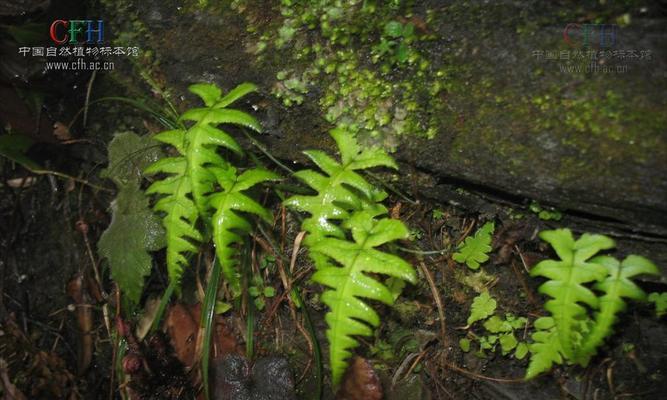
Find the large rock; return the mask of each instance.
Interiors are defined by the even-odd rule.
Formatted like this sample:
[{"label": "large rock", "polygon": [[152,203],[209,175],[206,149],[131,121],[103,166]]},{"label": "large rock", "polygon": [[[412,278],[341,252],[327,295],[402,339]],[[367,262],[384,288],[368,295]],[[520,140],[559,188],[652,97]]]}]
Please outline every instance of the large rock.
[{"label": "large rock", "polygon": [[[299,13],[309,6],[292,6],[295,16],[281,16],[278,4],[269,9],[264,1],[236,1],[237,7],[185,5],[178,2],[148,1],[131,13],[119,2],[107,6],[117,30],[111,34],[154,51],[153,65],[146,69],[153,75],[164,74],[166,85],[175,93],[184,93],[186,85],[200,81],[214,81],[226,89],[249,79],[263,87],[263,97],[254,100],[269,135],[260,137],[276,157],[301,161],[300,150],[330,145],[325,133],[332,125],[323,119],[327,112],[335,111],[329,121],[355,123],[361,107],[389,112],[390,123],[373,135],[362,129],[360,135],[370,142],[379,142],[396,149],[397,158],[406,166],[435,177],[435,182],[482,191],[518,202],[527,197],[580,215],[619,222],[633,230],[660,235],[667,235],[667,48],[664,5],[593,5],[590,9],[570,3],[518,2],[487,3],[451,2],[446,7],[430,1],[418,2],[411,10],[384,8],[364,16],[358,33],[342,44],[322,27],[322,20],[300,26]],[[344,93],[345,80],[357,79],[350,72],[312,73],[315,44],[321,44],[329,54],[352,49],[354,71],[368,70],[369,83],[396,85],[381,104],[359,99],[359,92]],[[421,68],[397,61],[383,74],[370,59],[382,37],[400,43],[403,39],[382,34],[388,20],[414,24],[420,38],[410,45],[426,63]],[[351,24],[365,1],[355,6],[328,9],[330,25]],[[605,32],[607,41],[601,49],[598,31],[591,30],[589,46],[583,43],[584,23],[615,24]],[[403,126],[407,106],[411,127],[423,128],[432,138]],[[301,105],[285,106],[270,93],[281,95]],[[569,31],[570,45],[564,40],[563,31],[569,23],[579,23]],[[587,59],[598,50],[609,50],[602,58]],[[290,87],[284,75],[297,77]],[[332,95],[334,107],[322,99]],[[428,187],[419,187],[427,193],[437,193]],[[364,80],[354,80],[352,85],[367,84]],[[338,66],[347,65],[332,55]],[[337,113],[335,106],[349,107]],[[287,44],[276,46],[277,38]]]}]

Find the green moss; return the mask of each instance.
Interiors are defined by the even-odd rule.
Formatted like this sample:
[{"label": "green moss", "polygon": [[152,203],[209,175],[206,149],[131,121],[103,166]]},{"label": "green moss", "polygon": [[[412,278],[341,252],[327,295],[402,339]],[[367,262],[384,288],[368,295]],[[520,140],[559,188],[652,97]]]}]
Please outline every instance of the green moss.
[{"label": "green moss", "polygon": [[[434,138],[439,129],[439,121],[429,115],[442,111],[445,105],[437,95],[447,87],[447,80],[420,51],[420,44],[430,39],[423,28],[421,32],[410,19],[414,15],[408,1],[395,0],[391,2],[282,0],[278,9],[281,17],[271,24],[260,24],[252,11],[261,6],[253,1],[233,1],[233,6],[247,17],[248,31],[257,32],[259,39],[254,49],[258,63],[268,65],[291,65],[289,69],[280,68],[272,92],[286,106],[298,106],[317,88],[318,103],[322,114],[330,124],[343,126],[359,135],[362,140],[382,143],[394,148],[397,137],[410,134]],[[432,18],[432,12],[427,12],[426,19]]]}]

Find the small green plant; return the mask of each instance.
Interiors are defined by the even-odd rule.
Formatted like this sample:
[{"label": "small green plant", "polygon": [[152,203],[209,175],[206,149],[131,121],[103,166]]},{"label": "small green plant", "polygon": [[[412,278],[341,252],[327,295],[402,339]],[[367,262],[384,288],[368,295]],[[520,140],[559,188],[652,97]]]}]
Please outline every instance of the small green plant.
[{"label": "small green plant", "polygon": [[544,207],[540,205],[537,201],[532,201],[529,207],[530,211],[538,215],[541,220],[550,221],[548,220],[559,221],[562,217],[562,213],[556,209],[551,207]]},{"label": "small green plant", "polygon": [[261,275],[254,275],[251,280],[251,286],[248,287],[248,293],[252,296],[255,307],[259,310],[263,310],[266,304],[266,299],[274,297],[276,293],[275,288],[271,286],[266,286],[263,279],[262,279]]},{"label": "small green plant", "polygon": [[432,216],[433,220],[441,220],[445,218],[446,214],[443,210],[439,209],[434,209],[432,212]]},{"label": "small green plant", "polygon": [[533,342],[530,346],[531,360],[526,375],[528,379],[550,369],[554,363],[559,364],[565,362],[586,366],[597,352],[598,348],[611,333],[618,314],[626,308],[625,298],[640,300],[646,300],[646,295],[631,279],[640,274],[658,274],[657,267],[647,259],[636,255],[630,255],[621,262],[610,256],[596,255],[599,251],[611,249],[615,246],[614,241],[606,236],[586,233],[575,241],[569,228],[541,232],[540,237],[553,247],[561,260],[544,260],[531,269],[531,276],[543,276],[549,280],[539,287],[540,292],[550,297],[544,307],[551,315],[536,320],[534,326],[536,330],[532,336]]},{"label": "small green plant", "polygon": [[492,298],[487,289],[486,290],[473,299],[471,310],[469,317],[467,321],[467,325],[469,326],[478,321],[486,319],[494,313],[496,309],[497,304],[496,300]]},{"label": "small green plant", "polygon": [[656,316],[660,318],[661,317],[667,314],[667,292],[658,293],[654,292],[648,295],[648,301],[654,303],[655,307]]},{"label": "small green plant", "polygon": [[480,337],[480,351],[487,350],[495,350],[496,344],[500,345],[501,353],[504,357],[514,350],[513,356],[518,359],[522,359],[528,354],[528,346],[525,342],[519,341],[516,337],[515,331],[522,331],[525,327],[528,320],[524,317],[518,317],[508,312],[504,318],[494,315],[487,319],[483,325],[486,331],[491,334]]},{"label": "small green plant", "polygon": [[472,236],[467,237],[464,242],[464,243],[459,246],[458,251],[453,254],[452,258],[459,263],[464,263],[471,269],[475,270],[479,268],[482,263],[486,262],[489,258],[488,254],[490,253],[492,249],[491,245],[494,228],[494,222],[487,222]]},{"label": "small green plant", "polygon": [[484,321],[483,326],[488,335],[478,335],[470,331],[467,337],[460,339],[459,344],[463,352],[470,351],[472,342],[471,338],[479,343],[479,352],[476,354],[483,358],[485,350],[495,351],[497,345],[500,345],[502,355],[506,355],[514,350],[514,356],[518,359],[522,359],[526,354],[528,350],[527,344],[517,340],[514,331],[524,328],[527,322],[526,318],[522,317],[517,317],[509,313],[502,318],[495,314],[497,303],[495,299],[486,290],[473,299],[470,314],[467,321],[467,327],[469,328],[478,321]]},{"label": "small green plant", "polygon": [[381,203],[387,195],[366,181],[357,171],[378,166],[397,168],[392,158],[379,148],[361,148],[353,136],[341,129],[333,129],[331,134],[338,146],[341,157],[340,163],[322,151],[313,150],[304,152],[325,174],[311,170],[299,171],[294,175],[317,192],[313,195],[297,195],[286,200],[285,205],[310,214],[302,223],[302,228],[309,234],[303,242],[308,248],[317,270],[311,279],[327,287],[320,299],[331,309],[325,317],[328,325],[327,336],[330,347],[330,361],[334,385],[339,384],[351,353],[350,349],[358,345],[354,335],[370,336],[380,323],[380,316],[361,298],[366,298],[392,304],[394,300],[391,290],[374,278],[377,273],[415,283],[417,275],[411,265],[399,257],[382,251],[377,248],[395,240],[408,238],[409,231],[402,221],[386,218],[387,210]]},{"label": "small green plant", "polygon": [[415,32],[415,26],[411,23],[403,24],[397,21],[389,21],[384,26],[383,33],[379,43],[372,48],[372,61],[376,63],[385,57],[389,57],[392,63],[402,64],[408,61],[412,52],[416,51],[409,46],[417,39]]},{"label": "small green plant", "polygon": [[143,289],[145,277],[150,274],[152,266],[152,258],[149,251],[156,251],[165,246],[164,230],[158,217],[154,215],[149,206],[149,200],[140,188],[143,168],[164,156],[156,143],[148,136],[141,137],[131,132],[122,132],[116,134],[108,146],[109,167],[102,171],[101,176],[112,180],[118,189],[117,196],[111,204],[112,219],[110,224],[101,236],[98,245],[99,254],[108,260],[112,277],[117,283],[124,298],[135,304],[139,302]]}]

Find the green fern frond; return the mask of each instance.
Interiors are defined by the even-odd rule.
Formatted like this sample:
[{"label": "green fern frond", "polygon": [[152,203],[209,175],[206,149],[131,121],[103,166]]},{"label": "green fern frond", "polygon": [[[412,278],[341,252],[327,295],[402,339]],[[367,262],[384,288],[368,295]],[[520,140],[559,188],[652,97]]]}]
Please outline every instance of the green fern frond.
[{"label": "green fern frond", "polygon": [[590,258],[600,251],[614,247],[614,243],[612,239],[602,235],[583,234],[576,242],[569,229],[560,229],[541,232],[540,237],[552,246],[561,260],[546,260],[539,263],[531,270],[531,276],[540,276],[550,279],[539,287],[538,291],[553,298],[545,303],[545,309],[549,311],[554,321],[563,354],[567,359],[573,359],[575,346],[580,342],[581,333],[579,329],[588,317],[586,309],[579,303],[586,304],[593,308],[597,308],[598,300],[594,293],[583,284],[594,281],[600,281],[605,278],[607,272],[604,266],[590,261]]},{"label": "green fern frond", "polygon": [[630,278],[640,274],[660,275],[657,267],[649,260],[643,257],[635,255],[630,255],[621,262],[611,256],[598,256],[590,261],[603,266],[608,270],[608,277],[603,281],[596,284],[594,288],[605,293],[599,300],[599,310],[596,314],[594,323],[581,346],[576,351],[576,361],[583,366],[588,365],[590,358],[596,354],[597,349],[612,332],[612,328],[617,319],[617,314],[626,309],[626,304],[623,298],[627,298],[641,301],[646,299],[646,293],[634,283]]},{"label": "green fern frond", "polygon": [[195,121],[191,127],[166,131],[155,135],[156,140],[173,146],[178,153],[178,156],[162,159],[151,165],[146,170],[147,175],[161,173],[167,175],[164,179],[156,181],[148,188],[147,193],[160,196],[153,209],[164,214],[163,223],[166,230],[167,254],[167,263],[170,280],[179,283],[184,269],[189,264],[186,255],[197,251],[197,245],[204,240],[204,236],[197,228],[198,220],[208,225],[210,214],[209,195],[213,192],[218,182],[215,170],[229,170],[230,165],[218,152],[220,147],[242,154],[242,150],[236,141],[227,133],[218,127],[219,124],[241,125],[260,132],[260,125],[253,117],[246,113],[225,107],[257,88],[253,84],[246,83],[238,86],[223,97],[220,89],[212,84],[196,84],[189,87],[190,91],[202,99],[206,107],[190,109],[181,116],[180,121]]},{"label": "green fern frond", "polygon": [[488,254],[490,253],[492,249],[491,245],[493,232],[495,227],[493,222],[487,222],[472,236],[468,236],[465,240],[463,244],[459,247],[459,251],[452,255],[453,260],[460,263],[465,263],[469,268],[474,270],[479,269],[481,263],[486,262],[489,258]]},{"label": "green fern frond", "polygon": [[240,294],[241,289],[240,280],[240,275],[235,268],[237,261],[236,257],[237,251],[235,244],[243,243],[241,234],[246,234],[251,231],[251,225],[239,212],[254,214],[270,223],[272,218],[271,213],[254,200],[242,193],[259,183],[270,180],[277,180],[279,176],[266,170],[254,169],[246,171],[238,176],[235,168],[230,167],[226,169],[218,169],[214,171],[222,191],[209,196],[210,205],[215,211],[212,218],[213,238],[216,248],[216,254],[222,268],[224,277],[229,283],[234,294]]},{"label": "green fern frond", "polygon": [[[192,189],[190,179],[185,173],[187,162],[184,157],[169,157],[160,160],[148,167],[144,172],[148,175],[158,173],[165,173],[169,176],[150,185],[146,192],[148,194],[156,194],[162,196],[153,207],[156,211],[165,213],[162,222],[166,232],[167,258],[167,267],[170,280],[179,283],[184,269],[188,264],[186,253],[196,252],[197,248],[195,244],[203,240],[201,233],[195,227],[198,217],[197,209],[191,198]],[[164,141],[159,135],[155,135],[155,140]]]},{"label": "green fern frond", "polygon": [[416,276],[412,266],[397,256],[385,253],[374,248],[391,241],[408,236],[408,229],[400,221],[381,217],[388,211],[380,202],[388,196],[366,180],[357,171],[378,166],[397,168],[393,159],[382,150],[377,148],[361,149],[354,137],[342,129],[334,129],[331,134],[338,146],[341,157],[340,162],[321,151],[312,150],[304,153],[323,171],[303,170],[294,175],[316,191],[315,195],[295,195],[286,200],[285,205],[310,214],[303,222],[302,227],[309,234],[303,242],[309,249],[317,271],[313,276],[313,280],[329,288],[322,294],[322,301],[331,309],[326,318],[329,328],[326,334],[330,345],[330,361],[334,385],[338,384],[345,370],[351,349],[357,345],[354,335],[370,335],[380,322],[378,314],[361,299],[365,298],[392,304],[394,297],[389,289],[368,273],[382,274],[414,283]]},{"label": "green fern frond", "polygon": [[394,299],[390,290],[377,280],[366,274],[383,274],[414,283],[416,282],[416,275],[411,265],[399,257],[374,249],[392,240],[408,238],[409,231],[401,221],[384,218],[376,221],[371,213],[364,211],[359,211],[343,224],[352,231],[353,241],[335,238],[324,238],[310,249],[319,252],[336,261],[339,266],[328,266],[320,269],[311,277],[314,281],[330,288],[323,293],[321,299],[332,310],[325,316],[329,327],[327,335],[330,345],[330,360],[334,384],[339,382],[347,365],[346,360],[351,356],[350,349],[359,345],[352,335],[372,336],[373,330],[368,326],[377,327],[380,322],[379,315],[361,299],[366,298],[392,304]]}]

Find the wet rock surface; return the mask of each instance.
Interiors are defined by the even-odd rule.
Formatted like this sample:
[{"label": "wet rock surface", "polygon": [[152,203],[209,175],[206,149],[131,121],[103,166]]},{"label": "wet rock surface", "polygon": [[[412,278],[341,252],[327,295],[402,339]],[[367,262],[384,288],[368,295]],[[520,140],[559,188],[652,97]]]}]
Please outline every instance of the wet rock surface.
[{"label": "wet rock surface", "polygon": [[229,354],[221,359],[214,367],[213,392],[213,398],[217,400],[291,400],[296,399],[294,391],[294,382],[286,359],[278,357],[267,357],[258,359],[251,368],[246,358],[236,354]]},{"label": "wet rock surface", "polygon": [[[397,156],[403,163],[400,181],[442,201],[452,200],[441,187],[466,189],[521,204],[529,197],[592,220],[608,222],[624,230],[663,236],[667,234],[667,147],[664,111],[667,101],[666,53],[664,34],[665,6],[640,2],[624,8],[576,7],[532,1],[470,6],[457,1],[447,5],[423,0],[413,8],[419,12],[430,9],[436,16],[428,27],[436,37],[420,49],[432,63],[460,71],[445,80],[448,89],[440,93],[446,110],[435,115],[440,128],[433,139],[427,139],[414,132],[395,138],[381,138],[385,142],[397,143]],[[261,33],[269,32],[282,19],[276,8],[257,8],[257,3],[248,0],[243,11],[267,31],[246,33],[246,20],[230,7],[182,7],[172,2],[150,2],[137,16],[150,30],[151,41],[144,45],[156,50],[168,86],[183,94],[187,85],[200,81],[213,81],[229,88],[246,79],[263,86],[265,98],[256,98],[268,135],[260,138],[273,154],[283,159],[302,161],[301,149],[323,146],[327,125],[317,105],[318,95],[326,81],[314,81],[302,105],[286,109],[267,93],[275,86],[277,70],[298,70],[303,62],[289,58],[288,46],[279,52],[280,64],[258,63],[252,49]],[[638,59],[612,57],[583,66],[582,71],[570,71],[562,58],[577,51],[607,50],[602,48],[570,48],[563,40],[563,29],[568,23],[601,21],[617,27],[614,51],[649,55]],[[431,178],[420,182],[405,172],[412,169]],[[196,37],[204,46],[192,46],[189,40],[173,40],[180,37]],[[621,68],[617,74],[601,68]]]}]

